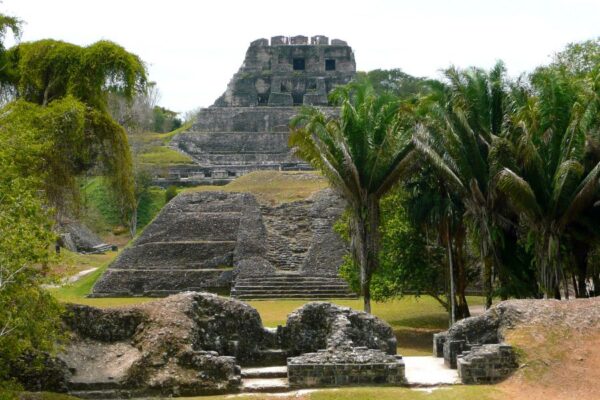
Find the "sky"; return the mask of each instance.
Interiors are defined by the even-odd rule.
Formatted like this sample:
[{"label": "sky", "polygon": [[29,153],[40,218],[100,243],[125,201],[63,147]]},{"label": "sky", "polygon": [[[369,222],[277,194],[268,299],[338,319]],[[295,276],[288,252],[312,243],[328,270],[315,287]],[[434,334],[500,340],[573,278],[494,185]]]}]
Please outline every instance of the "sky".
[{"label": "sky", "polygon": [[341,0],[267,0],[221,0],[205,1],[195,0],[2,0],[0,6],[0,12],[22,19],[25,23],[21,40],[28,41],[50,38],[86,45],[102,40],[115,41],[147,62],[150,80],[157,82],[161,95],[159,104],[180,113],[211,105],[225,90],[227,84],[243,61],[246,49],[252,40],[279,35],[291,36],[300,35],[311,36],[319,34],[346,40],[354,51],[358,70],[399,68],[414,76],[439,77],[441,69],[454,65],[460,67],[477,66],[489,69],[499,58],[506,63],[510,75],[515,76],[549,62],[552,55],[567,44],[600,36],[600,0]]}]

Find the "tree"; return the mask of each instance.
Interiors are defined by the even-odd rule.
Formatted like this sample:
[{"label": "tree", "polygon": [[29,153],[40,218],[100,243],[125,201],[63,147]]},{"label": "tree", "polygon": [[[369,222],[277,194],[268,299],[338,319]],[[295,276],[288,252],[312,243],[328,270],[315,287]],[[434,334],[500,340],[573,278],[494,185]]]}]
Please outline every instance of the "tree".
[{"label": "tree", "polygon": [[9,32],[10,31],[15,38],[19,40],[21,33],[21,28],[22,22],[17,18],[0,14],[0,106],[2,106],[14,99],[14,91],[12,87],[3,85],[7,78],[8,69],[7,68],[8,61],[6,55],[6,50],[4,46],[4,40]]},{"label": "tree", "polygon": [[480,69],[459,70],[451,67],[445,71],[446,83],[430,82],[431,91],[421,104],[425,111],[425,116],[415,138],[415,148],[444,177],[447,190],[457,195],[463,203],[466,221],[478,245],[482,266],[484,287],[486,298],[486,307],[490,307],[492,302],[493,263],[498,264],[497,239],[501,233],[498,224],[509,223],[496,211],[491,183],[491,179],[503,165],[512,161],[506,156],[509,143],[502,135],[502,125],[505,113],[505,98],[504,65],[499,63],[488,73]]},{"label": "tree", "polygon": [[14,361],[24,353],[28,353],[34,357],[44,351],[52,351],[57,340],[61,338],[61,307],[51,295],[41,288],[41,284],[48,281],[47,273],[49,264],[52,260],[51,245],[55,239],[52,229],[51,211],[38,191],[40,177],[38,175],[22,176],[22,172],[13,161],[29,159],[34,161],[37,155],[30,150],[37,151],[38,142],[24,130],[17,140],[0,128],[0,217],[0,297],[0,384],[10,376],[10,368]]},{"label": "tree", "polygon": [[[112,186],[119,197],[123,217],[126,221],[134,210],[135,204],[131,158],[125,130],[113,120],[108,112],[107,99],[110,91],[117,91],[128,99],[144,89],[146,78],[145,66],[138,57],[112,42],[102,41],[83,47],[55,40],[43,40],[35,42],[22,43],[6,51],[6,74],[2,77],[2,83],[13,88],[18,100],[15,104],[9,104],[0,117],[0,126],[16,122],[41,133],[40,140],[51,140],[54,146],[50,151],[57,157],[66,157],[66,165],[57,164],[57,168],[64,167],[61,171],[62,179],[57,179],[55,187],[64,186],[75,192],[75,178],[96,167],[102,167],[104,173],[111,177]],[[64,114],[55,113],[51,125],[56,126],[60,125],[60,129],[52,132],[44,127],[47,114],[57,110],[64,106]],[[61,210],[71,206],[60,201],[64,196],[51,195],[52,204]],[[68,141],[76,137],[76,147]],[[47,138],[43,137],[44,132],[51,135]]]},{"label": "tree", "polygon": [[402,112],[402,104],[392,95],[376,95],[372,86],[362,80],[337,89],[331,94],[331,101],[340,107],[339,118],[329,117],[315,107],[304,107],[292,121],[290,143],[298,155],[324,174],[337,192],[347,201],[350,212],[350,233],[352,254],[360,268],[361,291],[365,311],[370,312],[370,285],[372,275],[378,266],[379,244],[380,200],[407,170],[412,163],[412,149],[410,145],[410,122],[407,114]]},{"label": "tree", "polygon": [[533,92],[524,94],[515,115],[519,122],[520,135],[516,150],[519,168],[504,167],[497,175],[497,188],[507,199],[529,231],[527,235],[537,269],[540,288],[547,296],[560,298],[560,283],[565,283],[565,294],[568,295],[566,273],[566,267],[571,263],[577,232],[575,228],[583,214],[587,212],[598,197],[600,173],[600,161],[586,169],[585,164],[586,146],[589,138],[597,131],[600,124],[598,113],[600,106],[600,70],[596,70],[594,80],[579,79],[564,69],[540,68],[532,75]]},{"label": "tree", "polygon": [[372,85],[376,93],[389,93],[403,99],[409,98],[420,92],[425,81],[423,78],[415,77],[403,72],[401,69],[396,69],[386,70],[376,69],[366,73],[364,79],[368,80]]}]

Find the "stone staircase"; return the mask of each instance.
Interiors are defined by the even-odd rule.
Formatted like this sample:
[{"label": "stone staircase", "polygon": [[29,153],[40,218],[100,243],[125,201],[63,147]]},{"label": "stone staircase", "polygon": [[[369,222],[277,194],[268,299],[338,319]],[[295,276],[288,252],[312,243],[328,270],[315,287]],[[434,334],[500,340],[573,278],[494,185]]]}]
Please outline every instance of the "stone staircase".
[{"label": "stone staircase", "polygon": [[304,276],[297,274],[284,274],[280,273],[272,276],[246,277],[240,277],[236,279],[235,285],[231,292],[231,296],[242,300],[253,299],[288,298],[301,298],[320,299],[343,298],[357,298],[356,294],[351,292],[346,282],[342,278],[331,276]]},{"label": "stone staircase", "polygon": [[289,386],[286,366],[269,366],[271,367],[251,368],[242,369],[241,373],[242,379],[242,386],[241,391],[243,392],[258,393],[256,392],[269,393],[284,392],[289,390]]}]

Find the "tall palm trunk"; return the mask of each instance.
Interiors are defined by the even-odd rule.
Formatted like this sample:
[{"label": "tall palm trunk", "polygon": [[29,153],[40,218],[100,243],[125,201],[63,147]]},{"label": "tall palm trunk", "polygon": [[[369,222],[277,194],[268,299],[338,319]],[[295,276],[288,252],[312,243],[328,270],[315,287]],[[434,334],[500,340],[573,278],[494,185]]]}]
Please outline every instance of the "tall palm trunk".
[{"label": "tall palm trunk", "polygon": [[456,318],[455,319],[456,301],[455,291],[454,276],[454,267],[452,253],[452,242],[449,230],[447,226],[447,253],[449,270],[450,292],[450,326],[454,325]]},{"label": "tall palm trunk", "polygon": [[367,199],[366,204],[362,209],[355,213],[355,221],[356,241],[354,246],[356,260],[360,268],[360,278],[361,296],[363,297],[364,311],[370,313],[371,311],[371,305],[370,284],[373,272],[376,270],[379,262],[379,230],[378,232],[380,214],[379,209],[379,199],[374,195],[369,195]]},{"label": "tall palm trunk", "polygon": [[455,287],[455,291],[457,299],[455,314],[455,319],[458,320],[470,317],[470,313],[466,297],[466,292],[467,284],[465,266],[464,249],[466,233],[465,226],[461,224],[454,235],[455,251],[454,263],[456,272]]}]

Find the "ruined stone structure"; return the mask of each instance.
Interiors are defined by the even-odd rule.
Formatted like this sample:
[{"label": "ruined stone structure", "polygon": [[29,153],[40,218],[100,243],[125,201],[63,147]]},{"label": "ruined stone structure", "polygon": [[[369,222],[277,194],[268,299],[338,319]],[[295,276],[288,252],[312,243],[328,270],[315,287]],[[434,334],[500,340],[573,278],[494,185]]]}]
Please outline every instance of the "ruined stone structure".
[{"label": "ruined stone structure", "polygon": [[[257,365],[275,366],[280,384],[276,390],[287,390],[291,387],[304,387],[361,384],[405,384],[402,359],[397,355],[393,330],[387,323],[371,315],[326,303],[309,303],[290,315],[286,326],[275,329],[264,328],[258,311],[241,301],[220,297],[213,294],[187,292],[149,303],[124,308],[102,309],[80,305],[67,305],[68,311],[64,318],[66,330],[72,339],[57,356],[47,356],[44,368],[28,365],[26,356],[11,375],[30,390],[49,390],[70,393],[80,398],[112,398],[194,396],[245,391],[252,391],[254,378]],[[296,348],[291,340],[299,335],[305,336],[302,349]],[[308,347],[310,335],[315,334],[321,338]],[[318,356],[303,353],[314,350]]]},{"label": "ruined stone structure", "polygon": [[336,276],[345,251],[345,245],[331,227],[343,212],[344,204],[331,190],[324,190],[306,200],[276,205],[259,204],[253,195],[245,193],[205,192],[182,193],[171,201],[133,244],[123,251],[94,286],[91,296],[163,296],[189,290],[200,290],[227,293],[239,298],[326,298],[355,297],[344,280]]},{"label": "ruined stone structure", "polygon": [[443,357],[446,365],[451,368],[458,369],[459,376],[463,384],[486,384],[499,382],[514,372],[518,367],[516,353],[512,347],[504,342],[504,332],[517,324],[527,320],[516,301],[510,301],[501,303],[479,316],[464,319],[458,322],[447,331],[435,334],[433,340],[433,356],[438,357]]},{"label": "ruined stone structure", "polygon": [[321,106],[326,113],[334,114],[337,110],[328,106],[328,94],[335,86],[348,83],[355,74],[356,68],[352,49],[343,41],[335,39],[330,42],[326,36],[315,36],[309,39],[303,36],[290,37],[277,36],[270,39],[258,39],[251,43],[241,67],[230,81],[224,94],[209,108],[201,110],[194,125],[186,132],[176,136],[170,144],[176,149],[190,156],[197,165],[171,168],[168,177],[158,178],[155,183],[165,186],[171,184],[222,184],[254,170],[307,170],[308,165],[293,157],[288,146],[289,122],[298,113],[298,107],[303,104]]},{"label": "ruined stone structure", "polygon": [[327,94],[337,85],[348,83],[354,75],[356,70],[353,52],[346,42],[336,39],[330,43],[326,36],[314,36],[310,40],[304,36],[287,37],[277,36],[270,39],[271,43],[266,39],[258,39],[251,43],[242,66],[230,82],[225,93],[213,104],[218,107],[295,106],[305,104],[327,106]]}]

